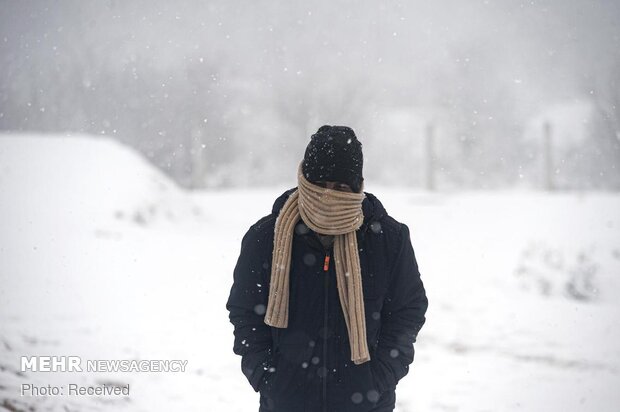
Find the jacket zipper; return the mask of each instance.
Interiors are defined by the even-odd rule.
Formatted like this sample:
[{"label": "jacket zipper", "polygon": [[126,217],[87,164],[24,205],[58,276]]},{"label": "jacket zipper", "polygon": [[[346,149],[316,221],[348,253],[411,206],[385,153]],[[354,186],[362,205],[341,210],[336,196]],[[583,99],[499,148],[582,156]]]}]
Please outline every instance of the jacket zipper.
[{"label": "jacket zipper", "polygon": [[325,374],[324,375],[322,384],[323,388],[323,411],[326,412],[327,410],[327,378],[328,374],[327,353],[327,345],[328,311],[329,307],[328,304],[329,282],[329,273],[330,253],[327,249],[325,256],[323,269],[324,271],[324,284],[325,288],[324,292],[324,310],[323,341],[323,362],[325,370],[324,369]]},{"label": "jacket zipper", "polygon": [[[323,358],[325,367],[326,375],[323,379],[322,390],[322,396],[323,400],[322,411],[327,412],[327,376],[328,372],[327,367],[327,338],[328,310],[329,308],[328,303],[329,281],[328,273],[331,259],[330,253],[330,249],[325,247],[316,237],[312,236],[312,231],[310,234],[305,236],[310,236],[309,245],[316,250],[323,250],[325,254],[323,269],[325,278],[324,283],[325,294],[324,313],[324,325],[323,354]],[[360,234],[363,237],[368,228],[368,224],[364,224],[361,229]]]}]

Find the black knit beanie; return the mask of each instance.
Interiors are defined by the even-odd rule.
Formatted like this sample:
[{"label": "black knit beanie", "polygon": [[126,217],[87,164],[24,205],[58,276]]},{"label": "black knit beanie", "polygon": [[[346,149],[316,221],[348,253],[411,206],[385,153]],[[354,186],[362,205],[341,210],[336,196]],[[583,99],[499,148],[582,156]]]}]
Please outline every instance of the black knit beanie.
[{"label": "black knit beanie", "polygon": [[306,149],[302,169],[304,175],[310,182],[325,181],[333,181],[348,184],[354,192],[360,192],[363,179],[363,162],[362,145],[351,128],[344,126],[334,126],[324,125],[318,129],[317,133],[311,136],[311,140]]}]

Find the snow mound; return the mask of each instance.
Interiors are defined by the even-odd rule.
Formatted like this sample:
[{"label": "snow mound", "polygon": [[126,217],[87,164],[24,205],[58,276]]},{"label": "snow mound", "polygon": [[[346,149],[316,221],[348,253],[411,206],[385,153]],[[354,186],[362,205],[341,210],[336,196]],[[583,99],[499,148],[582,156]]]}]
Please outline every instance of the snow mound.
[{"label": "snow mound", "polygon": [[107,137],[80,135],[44,135],[11,134],[0,136],[0,191],[4,200],[0,206],[0,211],[15,219],[10,221],[14,223],[27,219],[29,225],[56,222],[83,224],[87,222],[100,224],[111,221],[130,223],[145,226],[160,222],[175,221],[200,215],[200,209],[192,204],[185,192],[134,150],[113,139]]}]

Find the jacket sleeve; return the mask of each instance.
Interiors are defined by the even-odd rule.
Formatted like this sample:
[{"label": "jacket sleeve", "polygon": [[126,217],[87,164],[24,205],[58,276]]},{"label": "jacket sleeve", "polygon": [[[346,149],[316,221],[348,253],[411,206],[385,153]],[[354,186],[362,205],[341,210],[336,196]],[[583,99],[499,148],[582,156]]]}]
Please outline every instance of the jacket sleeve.
[{"label": "jacket sleeve", "polygon": [[418,334],[425,322],[425,314],[428,306],[428,302],[411,242],[409,229],[405,224],[401,224],[401,239],[400,248],[390,276],[391,280],[381,314],[382,323],[377,347],[371,365],[377,389],[381,392],[395,388],[400,379],[406,375],[414,358],[414,344]]},{"label": "jacket sleeve", "polygon": [[266,260],[267,251],[272,252],[266,240],[261,238],[258,232],[252,227],[245,235],[242,241],[241,251],[233,273],[233,283],[226,306],[229,313],[229,318],[234,327],[234,353],[241,356],[241,369],[255,391],[259,391],[263,382],[275,369],[274,359],[272,351],[273,344],[270,326],[264,323],[264,316],[267,305],[269,285],[265,281],[265,273],[272,263]]}]

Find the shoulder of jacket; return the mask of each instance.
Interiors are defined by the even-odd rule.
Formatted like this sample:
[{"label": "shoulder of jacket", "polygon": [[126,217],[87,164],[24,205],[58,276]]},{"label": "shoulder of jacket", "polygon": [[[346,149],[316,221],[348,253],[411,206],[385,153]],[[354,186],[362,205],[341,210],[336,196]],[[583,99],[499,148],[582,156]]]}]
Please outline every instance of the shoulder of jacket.
[{"label": "shoulder of jacket", "polygon": [[409,228],[405,223],[401,222],[390,216],[386,215],[380,220],[382,231],[386,236],[387,241],[392,247],[392,254],[390,257],[390,261],[394,262],[393,266],[395,266],[401,255],[403,250],[408,242],[410,241],[410,233]]},{"label": "shoulder of jacket", "polygon": [[270,245],[272,241],[274,234],[275,217],[268,215],[263,217],[250,226],[244,235],[241,244],[242,251],[245,250],[263,253],[267,253],[267,247],[264,245]]},{"label": "shoulder of jacket", "polygon": [[389,239],[400,240],[402,236],[404,228],[406,228],[405,224],[398,221],[390,215],[384,215],[379,221],[383,233],[387,235]]},{"label": "shoulder of jacket", "polygon": [[272,213],[261,218],[253,224],[251,225],[250,230],[260,233],[264,233],[270,230],[273,231],[275,224],[276,218],[277,216]]}]

